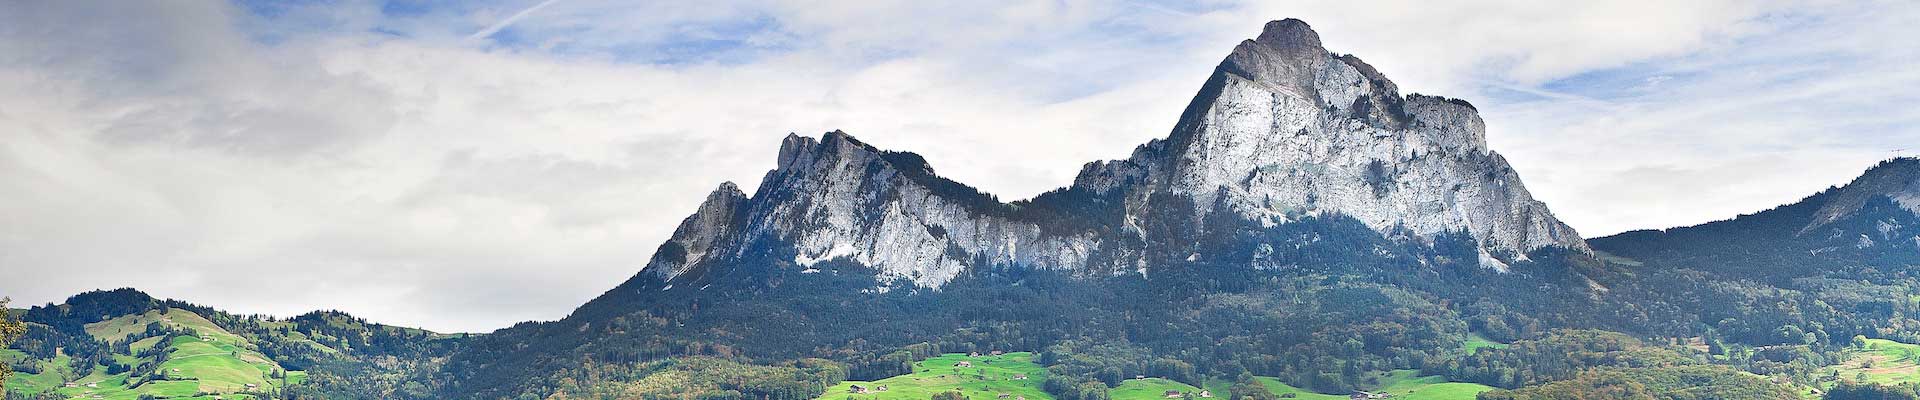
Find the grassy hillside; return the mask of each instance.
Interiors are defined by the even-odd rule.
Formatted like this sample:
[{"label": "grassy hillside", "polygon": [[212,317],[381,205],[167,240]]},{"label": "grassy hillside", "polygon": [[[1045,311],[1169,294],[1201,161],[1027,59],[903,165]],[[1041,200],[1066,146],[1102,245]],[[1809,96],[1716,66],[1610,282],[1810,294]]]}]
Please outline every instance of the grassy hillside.
[{"label": "grassy hillside", "polygon": [[[828,388],[819,399],[927,399],[937,393],[957,390],[972,399],[995,399],[1004,394],[1010,399],[1026,398],[1030,400],[1051,399],[1040,387],[1046,376],[1046,370],[1033,362],[1033,354],[1025,352],[1016,352],[997,356],[985,355],[947,354],[925,360],[914,364],[914,373],[869,382],[847,381]],[[851,390],[855,385],[871,389],[885,386],[888,390],[857,393]]]},{"label": "grassy hillside", "polygon": [[0,352],[0,359],[21,368],[4,384],[6,393],[63,398],[204,398],[243,399],[263,397],[339,398],[394,398],[399,390],[427,391],[419,385],[403,388],[400,382],[416,370],[465,339],[465,335],[442,335],[420,330],[375,324],[337,311],[318,311],[285,319],[234,314],[182,301],[157,299],[130,288],[80,293],[61,303],[32,307],[24,312],[8,311],[28,325],[27,333]]},{"label": "grassy hillside", "polygon": [[[165,398],[194,398],[218,394],[227,399],[254,397],[239,393],[276,393],[291,381],[297,382],[304,375],[299,371],[289,371],[259,352],[247,339],[227,331],[202,316],[183,309],[170,308],[122,316],[84,325],[84,331],[95,339],[108,343],[121,343],[149,330],[150,324],[168,328],[185,334],[144,337],[127,344],[127,352],[113,354],[112,363],[125,367],[128,371],[109,374],[107,368],[92,368],[84,374],[73,367],[72,360],[63,354],[53,359],[34,360],[39,366],[37,373],[19,373],[7,382],[7,391],[22,393],[51,393],[71,398],[135,399],[143,395]],[[25,353],[9,350],[10,361],[25,358]],[[156,364],[147,374],[135,367]],[[151,352],[157,346],[165,352]]]},{"label": "grassy hillside", "polygon": [[1397,370],[1387,374],[1381,378],[1381,384],[1371,392],[1392,394],[1394,399],[1413,400],[1472,400],[1478,393],[1494,389],[1492,387],[1475,383],[1451,382],[1440,376],[1418,376],[1417,371],[1409,370]]},{"label": "grassy hillside", "polygon": [[1864,339],[1865,347],[1848,350],[1849,357],[1845,362],[1826,368],[1828,372],[1834,374],[1843,380],[1884,384],[1897,384],[1920,383],[1920,345],[1910,344],[1884,339]]},{"label": "grassy hillside", "polygon": [[1180,391],[1183,395],[1190,394],[1197,399],[1203,390],[1218,398],[1223,398],[1227,396],[1228,383],[1220,381],[1210,381],[1205,383],[1206,387],[1202,388],[1167,379],[1155,377],[1127,380],[1109,391],[1109,397],[1114,400],[1134,400],[1165,399],[1168,391]]},{"label": "grassy hillside", "polygon": [[1255,379],[1263,384],[1267,389],[1275,394],[1284,398],[1290,394],[1295,396],[1291,398],[1302,400],[1345,400],[1349,397],[1345,395],[1324,394],[1316,393],[1289,385],[1271,377],[1259,377]]}]

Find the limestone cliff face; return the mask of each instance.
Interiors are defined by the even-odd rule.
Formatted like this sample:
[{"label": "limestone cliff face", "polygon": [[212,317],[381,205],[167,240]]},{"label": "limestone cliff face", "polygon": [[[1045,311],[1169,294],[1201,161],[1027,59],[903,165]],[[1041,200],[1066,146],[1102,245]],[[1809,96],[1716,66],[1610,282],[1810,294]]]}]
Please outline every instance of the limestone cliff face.
[{"label": "limestone cliff face", "polygon": [[1334,56],[1321,47],[1318,36],[1300,20],[1270,22],[1259,38],[1244,42],[1222,63],[1186,111],[1170,138],[1142,146],[1130,159],[1089,165],[1080,175],[1075,186],[1100,193],[1126,191],[1131,215],[1147,214],[1144,198],[1159,191],[1192,197],[1202,215],[1217,208],[1268,224],[1284,223],[1301,214],[1336,213],[1351,216],[1382,232],[1401,227],[1423,237],[1464,229],[1474,235],[1488,251],[1507,261],[1536,249],[1553,246],[1589,252],[1578,233],[1554,217],[1544,204],[1533,199],[1504,158],[1486,147],[1484,124],[1473,107],[1463,101],[1417,95],[1401,97],[1395,84],[1354,56]]},{"label": "limestone cliff face", "polygon": [[[1440,235],[1466,232],[1480,245],[1482,266],[1503,271],[1528,252],[1552,246],[1587,253],[1586,243],[1530,195],[1504,159],[1486,147],[1484,124],[1473,107],[1462,101],[1419,95],[1401,97],[1393,83],[1356,57],[1330,54],[1305,22],[1286,20],[1269,23],[1258,38],[1242,42],[1217,68],[1167,138],[1141,145],[1129,159],[1089,163],[1070,187],[1030,201],[1006,203],[939,176],[916,154],[880,150],[837,130],[817,139],[791,135],[782,142],[778,163],[750,199],[729,183],[716,190],[653,259],[646,271],[670,280],[699,275],[704,268],[773,249],[791,254],[790,268],[810,269],[823,259],[845,259],[871,267],[885,280],[935,289],[971,267],[996,266],[1066,269],[1092,274],[1141,271],[1161,260],[1140,248],[1159,243],[1188,248],[1220,213],[1252,226],[1278,226],[1312,216],[1347,215],[1384,234],[1430,240]],[[1188,210],[1166,210],[1165,196],[1175,196]],[[1152,230],[1148,226],[1191,226],[1187,229]]]},{"label": "limestone cliff face", "polygon": [[[939,177],[917,154],[882,151],[837,130],[817,139],[792,135],[783,140],[777,168],[767,174],[755,197],[742,204],[710,199],[662,249],[662,253],[676,246],[704,250],[686,252],[700,256],[663,264],[659,257],[647,268],[672,278],[689,272],[688,265],[737,257],[771,243],[791,247],[793,266],[806,269],[823,260],[843,258],[875,268],[884,280],[905,280],[922,287],[937,287],[974,264],[1049,266],[1067,268],[1084,265],[1091,237],[1042,236],[1039,225],[1011,218],[1010,207],[968,187]],[[698,246],[712,236],[726,236],[719,246]],[[706,215],[731,215],[737,207],[738,216],[730,220]]]}]

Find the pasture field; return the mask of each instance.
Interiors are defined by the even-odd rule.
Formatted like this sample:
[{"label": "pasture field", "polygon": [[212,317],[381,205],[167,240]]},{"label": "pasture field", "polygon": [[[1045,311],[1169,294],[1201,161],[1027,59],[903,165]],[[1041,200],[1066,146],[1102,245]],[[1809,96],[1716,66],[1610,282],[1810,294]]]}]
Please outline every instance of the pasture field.
[{"label": "pasture field", "polygon": [[1166,391],[1180,391],[1183,395],[1190,394],[1197,399],[1201,398],[1200,394],[1203,390],[1208,391],[1215,398],[1226,399],[1231,382],[1219,381],[1208,381],[1203,384],[1207,387],[1201,388],[1164,378],[1150,377],[1150,378],[1126,380],[1120,385],[1109,390],[1109,397],[1114,400],[1135,400],[1166,399]]},{"label": "pasture field", "polygon": [[[51,360],[40,360],[41,372],[36,374],[16,373],[6,384],[6,391],[25,393],[51,392],[69,399],[135,400],[144,395],[170,399],[213,399],[216,393],[221,399],[250,399],[254,397],[236,393],[244,391],[271,391],[279,389],[281,381],[267,377],[282,367],[261,354],[244,338],[226,331],[199,315],[183,309],[170,309],[120,317],[85,325],[87,334],[106,341],[123,341],[145,330],[152,323],[193,330],[194,335],[174,337],[170,342],[159,336],[137,340],[127,346],[135,353],[162,345],[167,351],[167,360],[159,364],[155,379],[126,372],[108,375],[104,367],[96,367],[84,375],[70,365],[71,359],[63,353]],[[130,367],[152,362],[126,353],[112,356],[114,363]],[[6,349],[0,356],[9,362],[26,357],[24,353]],[[302,382],[307,375],[299,371],[288,371],[288,382]]]},{"label": "pasture field", "polygon": [[1394,399],[1413,400],[1472,400],[1481,392],[1493,390],[1493,387],[1474,383],[1452,382],[1441,376],[1418,376],[1418,371],[1410,370],[1396,370],[1382,377],[1380,386],[1372,392],[1392,394]]},{"label": "pasture field", "polygon": [[[996,399],[1004,393],[1010,399],[1044,400],[1052,398],[1041,391],[1041,385],[1046,377],[1046,369],[1032,362],[1033,355],[1024,351],[995,356],[985,355],[977,357],[957,353],[938,356],[914,364],[914,373],[869,382],[847,381],[828,388],[819,399],[852,400],[927,399],[938,393],[958,390],[971,399]],[[886,385],[887,391],[871,391],[856,394],[851,388],[856,385],[870,389]]]},{"label": "pasture field", "polygon": [[1825,370],[1836,374],[1842,380],[1867,382],[1892,385],[1912,383],[1920,383],[1920,345],[1910,344],[1884,339],[1865,339],[1865,348],[1849,349],[1850,356],[1848,360],[1836,365],[1827,367]]}]

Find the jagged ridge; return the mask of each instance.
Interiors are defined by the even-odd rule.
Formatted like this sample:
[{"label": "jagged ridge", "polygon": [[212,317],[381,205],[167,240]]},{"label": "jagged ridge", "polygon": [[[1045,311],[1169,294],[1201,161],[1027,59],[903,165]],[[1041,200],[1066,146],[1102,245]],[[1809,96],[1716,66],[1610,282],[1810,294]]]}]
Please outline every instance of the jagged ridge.
[{"label": "jagged ridge", "polygon": [[[1141,145],[1129,159],[1088,163],[1070,187],[1011,205],[939,176],[917,155],[879,150],[837,130],[816,139],[790,134],[782,143],[778,163],[750,199],[729,183],[718,188],[660,249],[646,270],[672,281],[698,280],[711,267],[753,255],[791,261],[801,269],[825,259],[843,258],[874,268],[885,281],[903,280],[934,289],[970,267],[1011,265],[1102,273],[1139,271],[1166,258],[1207,259],[1196,236],[1148,232],[1147,224],[1190,226],[1189,233],[1217,229],[1207,222],[1219,213],[1248,226],[1277,226],[1313,216],[1349,216],[1384,234],[1422,240],[1464,231],[1481,243],[1481,265],[1503,271],[1530,252],[1551,246],[1587,253],[1587,244],[1527,192],[1505,159],[1485,146],[1484,125],[1471,105],[1455,100],[1422,95],[1401,96],[1396,85],[1358,57],[1329,54],[1306,23],[1293,19],[1270,22],[1257,38],[1240,43],[1203,86],[1168,137]],[[1167,195],[1191,210],[1167,210]],[[1155,243],[1158,254],[1141,249]]]}]

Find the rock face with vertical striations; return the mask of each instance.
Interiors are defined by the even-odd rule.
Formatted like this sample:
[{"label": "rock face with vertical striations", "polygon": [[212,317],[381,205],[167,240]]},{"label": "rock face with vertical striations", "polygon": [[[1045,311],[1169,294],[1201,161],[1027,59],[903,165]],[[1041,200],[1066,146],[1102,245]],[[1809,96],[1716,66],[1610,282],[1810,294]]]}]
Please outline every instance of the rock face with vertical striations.
[{"label": "rock face with vertical striations", "polygon": [[1460,229],[1471,233],[1491,256],[1487,265],[1494,268],[1543,246],[1589,251],[1577,232],[1555,218],[1544,204],[1533,199],[1506,160],[1486,147],[1484,124],[1473,107],[1463,101],[1420,95],[1401,97],[1395,84],[1354,56],[1334,56],[1320,46],[1319,36],[1303,22],[1291,19],[1269,23],[1259,38],[1242,42],[1221,64],[1185,112],[1169,138],[1142,145],[1130,159],[1088,165],[1074,186],[1097,193],[1122,192],[1129,200],[1128,216],[1147,215],[1154,211],[1140,207],[1151,193],[1168,192],[1192,198],[1202,214],[1218,210],[1266,224],[1279,224],[1303,214],[1336,213],[1350,216],[1377,230],[1404,229],[1422,238]]},{"label": "rock face with vertical striations", "polygon": [[1071,186],[1024,201],[1007,203],[937,175],[924,159],[911,153],[883,151],[836,130],[817,139],[791,135],[782,142],[777,164],[750,198],[728,183],[717,189],[659,250],[645,271],[668,282],[691,281],[753,259],[776,264],[750,267],[811,269],[821,260],[840,259],[871,267],[883,282],[909,282],[916,287],[937,288],[970,268],[1015,267],[1067,270],[1085,274],[1146,273],[1151,268],[1199,260],[1274,268],[1259,255],[1274,244],[1253,240],[1251,256],[1215,256],[1221,247],[1204,242],[1227,230],[1252,232],[1318,218],[1350,218],[1383,235],[1426,244],[1443,235],[1466,234],[1479,246],[1479,266],[1503,272],[1531,252],[1549,247],[1589,253],[1586,243],[1527,192],[1514,169],[1486,146],[1484,122],[1465,101],[1420,95],[1402,96],[1393,82],[1357,57],[1331,54],[1303,21],[1272,21],[1256,39],[1241,42],[1206,81],[1168,137],[1142,145],[1127,159],[1089,163]]}]

